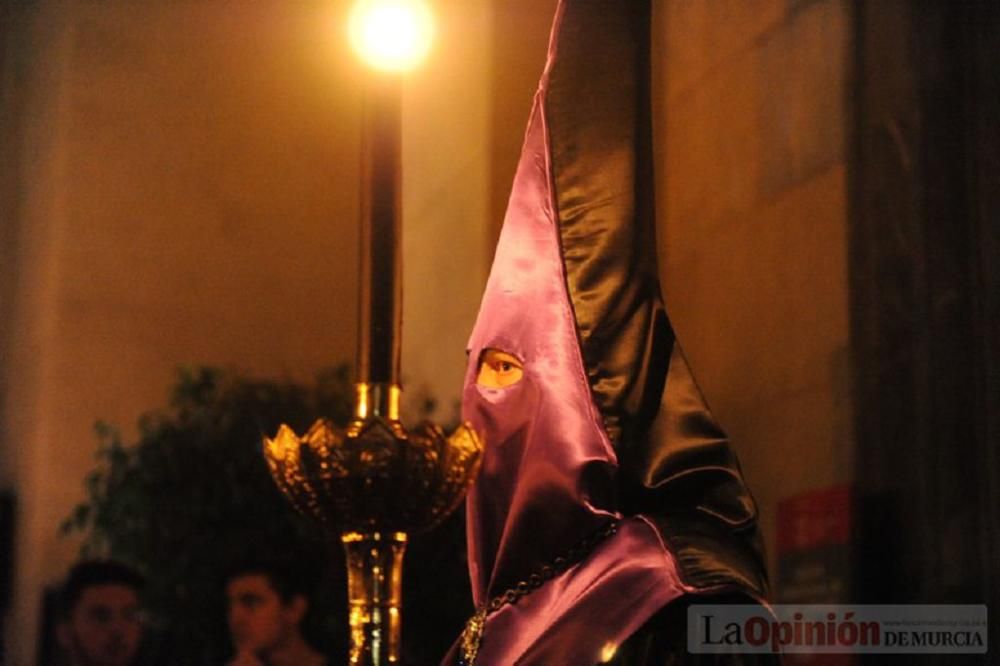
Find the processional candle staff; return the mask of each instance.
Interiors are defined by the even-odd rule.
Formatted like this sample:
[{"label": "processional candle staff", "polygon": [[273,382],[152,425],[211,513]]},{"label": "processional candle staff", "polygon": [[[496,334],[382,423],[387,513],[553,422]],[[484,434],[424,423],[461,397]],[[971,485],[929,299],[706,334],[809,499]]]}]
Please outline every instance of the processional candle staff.
[{"label": "processional candle staff", "polygon": [[265,439],[265,456],[274,481],[297,509],[317,519],[341,539],[347,554],[351,664],[378,665],[399,663],[401,647],[401,595],[402,563],[408,533],[431,529],[459,505],[478,467],[483,446],[471,428],[463,424],[448,438],[439,427],[425,423],[409,433],[400,423],[400,335],[402,287],[400,277],[401,169],[401,75],[427,54],[432,30],[430,11],[420,0],[361,0],[353,10],[350,22],[351,43],[373,70],[366,85],[363,116],[360,305],[356,392],[353,419],[346,429],[339,429],[326,419],[318,420],[302,438],[283,425],[273,439]]}]

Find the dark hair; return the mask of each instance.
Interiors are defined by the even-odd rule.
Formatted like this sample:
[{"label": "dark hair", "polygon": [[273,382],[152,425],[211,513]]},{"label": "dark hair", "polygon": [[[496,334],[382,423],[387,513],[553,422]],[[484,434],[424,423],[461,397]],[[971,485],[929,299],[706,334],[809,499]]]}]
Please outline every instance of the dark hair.
[{"label": "dark hair", "polygon": [[86,589],[97,586],[108,585],[120,585],[132,589],[138,596],[145,586],[145,578],[131,567],[121,562],[112,560],[86,560],[78,563],[71,568],[59,594],[59,613],[61,618],[65,619],[69,617]]},{"label": "dark hair", "polygon": [[224,584],[228,585],[234,579],[245,576],[258,575],[265,577],[275,591],[284,602],[289,602],[296,596],[302,596],[310,601],[310,591],[314,582],[311,574],[311,567],[302,563],[294,563],[288,560],[274,557],[256,557],[241,560],[232,564],[226,571]]}]

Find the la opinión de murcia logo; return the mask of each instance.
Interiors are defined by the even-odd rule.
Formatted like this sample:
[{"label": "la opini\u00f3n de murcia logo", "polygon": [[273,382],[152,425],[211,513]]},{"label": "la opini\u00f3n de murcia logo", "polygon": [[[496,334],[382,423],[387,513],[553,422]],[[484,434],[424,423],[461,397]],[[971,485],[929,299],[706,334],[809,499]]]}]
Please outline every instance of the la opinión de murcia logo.
[{"label": "la opini\u00f3n de murcia logo", "polygon": [[987,610],[985,605],[788,605],[766,607],[750,605],[692,605],[688,611],[688,650],[692,653],[987,653]]}]

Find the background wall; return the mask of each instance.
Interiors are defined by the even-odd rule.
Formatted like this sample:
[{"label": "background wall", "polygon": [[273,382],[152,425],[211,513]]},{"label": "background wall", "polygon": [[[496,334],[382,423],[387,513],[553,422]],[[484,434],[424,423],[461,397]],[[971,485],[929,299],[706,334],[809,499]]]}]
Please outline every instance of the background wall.
[{"label": "background wall", "polygon": [[490,93],[493,85],[492,46],[494,3],[483,0],[438,0],[433,5],[439,22],[434,50],[423,66],[408,77],[403,102],[404,143],[403,196],[404,220],[403,257],[404,313],[402,360],[404,408],[415,414],[428,397],[437,405],[428,415],[441,424],[459,422],[460,394],[466,366],[465,350],[492,257],[481,250],[485,230],[490,226],[490,195],[493,182]]},{"label": "background wall", "polygon": [[[852,356],[858,409],[856,482],[859,492],[859,533],[856,562],[859,601],[985,603],[990,609],[990,645],[1000,638],[1000,512],[1000,373],[996,364],[1000,354],[1000,263],[1000,199],[996,185],[1000,168],[1000,67],[1000,4],[989,2],[919,4],[897,0],[856,7],[858,82],[854,102],[856,129],[852,155],[850,235]],[[954,655],[942,655],[920,663],[956,664]],[[982,654],[967,661],[987,664],[996,657]]]},{"label": "background wall", "polygon": [[[3,192],[1,321],[3,410],[0,420],[0,487],[14,488],[18,504],[14,598],[4,617],[10,664],[31,664],[43,586],[58,581],[76,552],[76,542],[56,536],[59,523],[83,494],[82,478],[94,463],[93,423],[100,417],[131,431],[139,413],[164,404],[178,364],[228,365],[256,375],[308,379],[315,368],[352,360],[355,352],[360,71],[344,45],[346,3],[67,2],[61,1],[3,4]],[[481,246],[487,213],[489,2],[438,2],[439,38],[427,72],[411,79],[405,93],[404,184],[406,274],[404,378],[418,395],[437,398],[440,418],[451,419],[465,363],[463,352],[487,268]],[[436,159],[445,146],[450,160]]]},{"label": "background wall", "polygon": [[660,258],[668,312],[711,407],[731,437],[760,508],[773,580],[775,572],[777,502],[783,497],[851,481],[853,456],[848,361],[846,140],[848,135],[847,92],[851,36],[848,3],[841,0],[692,2],[669,0],[658,4],[654,28],[654,91]]},{"label": "background wall", "polygon": [[491,121],[490,132],[492,176],[490,194],[490,234],[483,240],[484,250],[491,261],[502,224],[531,109],[532,101],[545,65],[550,29],[557,4],[556,0],[499,0],[494,2],[494,29],[492,33],[494,72],[490,94]]},{"label": "background wall", "polygon": [[57,537],[56,528],[82,493],[82,477],[93,463],[92,425],[98,417],[130,428],[141,411],[163,404],[177,364],[220,364],[262,374],[308,376],[308,367],[350,359],[355,332],[352,320],[339,315],[354,308],[357,137],[356,98],[344,57],[328,48],[331,14],[303,5],[293,13],[278,3],[244,5],[237,11],[217,3],[56,3],[20,8],[13,65],[24,84],[19,170],[4,177],[17,179],[17,290],[3,313],[14,323],[5,370],[8,390],[4,407],[4,481],[17,489],[19,511],[14,604],[7,633],[13,664],[30,664],[41,588],[59,577],[74,554],[76,543]]}]

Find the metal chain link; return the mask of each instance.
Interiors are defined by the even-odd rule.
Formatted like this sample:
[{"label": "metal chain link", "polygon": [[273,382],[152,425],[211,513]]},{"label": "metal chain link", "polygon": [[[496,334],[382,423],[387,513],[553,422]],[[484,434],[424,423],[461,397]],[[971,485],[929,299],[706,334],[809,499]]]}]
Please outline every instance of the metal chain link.
[{"label": "metal chain link", "polygon": [[584,539],[564,554],[555,558],[551,564],[543,566],[538,573],[533,573],[526,579],[521,581],[501,594],[492,598],[484,607],[488,615],[508,604],[513,604],[571,566],[584,559],[597,544],[615,533],[618,527],[618,521],[613,521],[609,525]]}]

